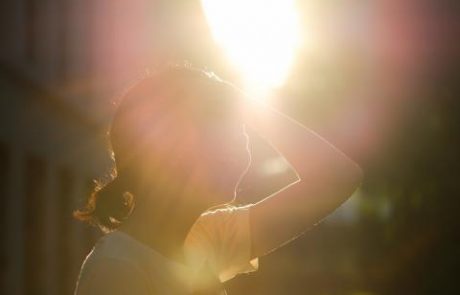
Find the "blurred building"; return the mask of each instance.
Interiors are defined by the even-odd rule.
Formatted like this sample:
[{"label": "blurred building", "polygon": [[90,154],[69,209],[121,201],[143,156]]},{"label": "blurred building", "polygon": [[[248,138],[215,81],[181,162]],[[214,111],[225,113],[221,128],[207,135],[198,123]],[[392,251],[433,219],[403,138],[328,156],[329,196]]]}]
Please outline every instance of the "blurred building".
[{"label": "blurred building", "polygon": [[108,156],[103,153],[106,145],[101,120],[96,116],[97,106],[90,94],[93,88],[90,77],[98,71],[92,68],[89,25],[92,16],[88,1],[3,1],[1,5],[0,54],[0,189],[3,200],[0,226],[3,233],[3,240],[1,244],[1,294],[71,294],[81,262],[99,234],[96,230],[79,223],[72,218],[72,211],[82,203],[93,186],[93,179],[102,174],[110,162]]}]

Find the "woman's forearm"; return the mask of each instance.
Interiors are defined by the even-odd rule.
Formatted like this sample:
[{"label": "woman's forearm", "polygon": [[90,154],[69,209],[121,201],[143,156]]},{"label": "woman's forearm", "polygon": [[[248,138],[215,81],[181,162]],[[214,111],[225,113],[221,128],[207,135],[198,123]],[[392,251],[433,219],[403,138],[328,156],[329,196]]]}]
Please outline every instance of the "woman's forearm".
[{"label": "woman's forearm", "polygon": [[256,104],[248,113],[247,124],[251,127],[280,153],[288,161],[299,176],[299,180],[255,204],[251,210],[251,229],[253,241],[252,255],[256,257],[267,253],[298,236],[309,227],[322,219],[350,197],[362,181],[363,173],[361,168],[352,160],[316,133],[278,111],[266,106],[260,106]]},{"label": "woman's forearm", "polygon": [[350,177],[361,178],[363,173],[359,165],[325,139],[312,130],[304,126],[300,123],[275,109],[265,104],[259,103],[252,103],[246,120],[248,125],[277,150],[293,167],[297,173],[300,179],[308,179],[326,173],[344,173]]}]

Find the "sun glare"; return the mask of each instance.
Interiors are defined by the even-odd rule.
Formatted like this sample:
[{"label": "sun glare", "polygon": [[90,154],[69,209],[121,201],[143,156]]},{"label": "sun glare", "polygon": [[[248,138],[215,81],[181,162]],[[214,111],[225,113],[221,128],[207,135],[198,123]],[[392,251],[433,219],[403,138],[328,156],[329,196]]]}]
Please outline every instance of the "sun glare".
[{"label": "sun glare", "polygon": [[215,40],[224,50],[243,77],[246,83],[246,90],[256,93],[263,93],[273,88],[281,86],[285,80],[294,57],[295,52],[299,42],[299,28],[297,11],[293,1],[289,0],[202,0],[202,5]]}]

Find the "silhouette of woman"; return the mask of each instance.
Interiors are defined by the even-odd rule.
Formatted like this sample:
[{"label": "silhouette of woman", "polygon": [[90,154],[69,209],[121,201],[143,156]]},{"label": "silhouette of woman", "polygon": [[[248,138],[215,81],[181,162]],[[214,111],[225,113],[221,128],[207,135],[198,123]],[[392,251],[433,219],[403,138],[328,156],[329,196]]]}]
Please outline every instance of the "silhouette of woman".
[{"label": "silhouette of woman", "polygon": [[[250,100],[234,86],[205,71],[189,67],[170,67],[140,81],[127,91],[119,105],[111,125],[110,136],[116,166],[111,181],[97,188],[87,201],[86,207],[75,212],[75,217],[99,227],[106,233],[96,244],[83,262],[75,291],[75,295],[110,294],[146,295],[151,294],[225,294],[221,284],[239,274],[258,269],[257,259],[296,237],[336,208],[352,194],[362,181],[363,173],[358,165],[319,135],[292,119],[268,106]],[[291,164],[300,179],[257,203],[239,207],[232,205],[238,184],[249,167],[251,159],[248,136],[244,128],[251,128],[269,143]]]}]

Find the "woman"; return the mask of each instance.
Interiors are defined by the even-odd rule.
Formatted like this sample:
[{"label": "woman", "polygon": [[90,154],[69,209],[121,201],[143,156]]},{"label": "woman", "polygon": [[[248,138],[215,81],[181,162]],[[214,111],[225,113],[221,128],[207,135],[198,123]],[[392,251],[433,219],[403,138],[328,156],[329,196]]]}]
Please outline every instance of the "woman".
[{"label": "woman", "polygon": [[[237,274],[257,270],[257,259],[297,236],[336,208],[352,194],[362,181],[362,171],[357,164],[318,135],[290,118],[269,107],[249,100],[236,88],[213,75],[197,69],[174,67],[162,71],[137,83],[124,96],[111,125],[110,136],[116,167],[112,180],[95,191],[89,199],[86,208],[75,213],[77,218],[98,226],[106,233],[96,244],[83,263],[75,292],[76,295],[100,294],[225,294],[221,283],[232,278]],[[236,188],[251,164],[246,128],[252,128],[281,154],[293,167],[299,176],[297,181],[257,203],[241,207],[229,205],[236,196]]]}]

